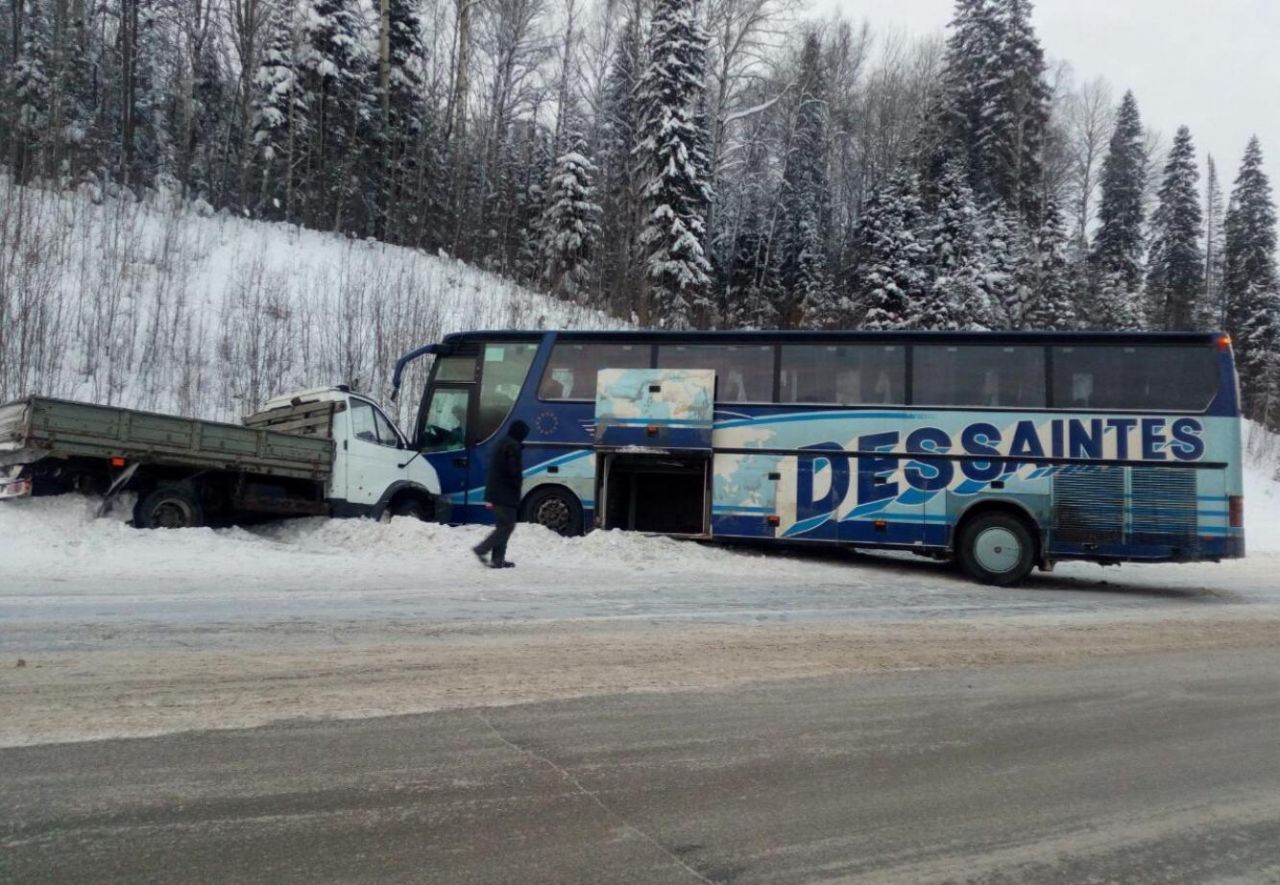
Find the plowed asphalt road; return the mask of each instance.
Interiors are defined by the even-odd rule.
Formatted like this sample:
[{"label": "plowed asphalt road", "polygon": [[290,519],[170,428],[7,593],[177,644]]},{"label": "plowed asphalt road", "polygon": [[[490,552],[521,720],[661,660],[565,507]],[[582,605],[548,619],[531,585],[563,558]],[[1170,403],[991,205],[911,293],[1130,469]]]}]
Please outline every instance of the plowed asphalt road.
[{"label": "plowed asphalt road", "polygon": [[700,691],[616,695],[375,719],[274,724],[262,728],[0,749],[0,882],[930,882],[1280,882],[1280,651],[1265,650],[1108,658],[1070,665],[836,675]]}]

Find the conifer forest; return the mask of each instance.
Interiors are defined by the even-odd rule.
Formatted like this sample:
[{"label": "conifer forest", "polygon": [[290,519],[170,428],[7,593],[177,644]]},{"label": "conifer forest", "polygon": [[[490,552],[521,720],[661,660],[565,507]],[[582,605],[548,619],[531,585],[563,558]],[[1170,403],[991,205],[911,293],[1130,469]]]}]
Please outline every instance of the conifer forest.
[{"label": "conifer forest", "polygon": [[[442,254],[621,321],[664,328],[750,328],[1223,330],[1233,337],[1247,412],[1280,422],[1280,286],[1276,265],[1276,211],[1262,145],[1255,137],[1233,157],[1207,157],[1180,120],[1148,120],[1126,84],[1081,80],[1040,41],[1030,0],[957,0],[944,38],[916,39],[816,13],[790,0],[8,0],[0,24],[0,158],[9,187],[92,193],[97,198],[164,192],[191,206]],[[0,321],[12,294],[0,269]]]}]

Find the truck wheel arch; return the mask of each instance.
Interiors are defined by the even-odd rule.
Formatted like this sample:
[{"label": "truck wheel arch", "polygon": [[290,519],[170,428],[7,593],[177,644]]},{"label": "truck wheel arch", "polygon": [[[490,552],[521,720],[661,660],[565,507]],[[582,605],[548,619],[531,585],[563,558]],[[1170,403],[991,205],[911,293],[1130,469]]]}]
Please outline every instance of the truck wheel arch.
[{"label": "truck wheel arch", "polygon": [[408,480],[399,480],[390,484],[370,510],[369,516],[378,521],[385,515],[399,502],[409,498],[415,498],[420,500],[426,505],[428,513],[438,513],[437,496],[424,486],[418,483]]}]

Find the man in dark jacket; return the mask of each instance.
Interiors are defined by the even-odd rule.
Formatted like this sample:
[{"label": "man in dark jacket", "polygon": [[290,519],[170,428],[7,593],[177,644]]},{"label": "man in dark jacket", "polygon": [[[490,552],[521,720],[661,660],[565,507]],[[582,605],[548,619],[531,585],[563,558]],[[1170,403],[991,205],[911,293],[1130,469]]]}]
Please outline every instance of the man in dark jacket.
[{"label": "man in dark jacket", "polygon": [[495,515],[495,529],[472,551],[485,564],[485,556],[492,551],[492,561],[486,564],[494,568],[507,568],[515,565],[505,558],[507,543],[515,527],[521,495],[523,469],[522,460],[522,444],[530,430],[525,422],[518,420],[512,423],[506,436],[495,447],[487,474],[485,498]]}]

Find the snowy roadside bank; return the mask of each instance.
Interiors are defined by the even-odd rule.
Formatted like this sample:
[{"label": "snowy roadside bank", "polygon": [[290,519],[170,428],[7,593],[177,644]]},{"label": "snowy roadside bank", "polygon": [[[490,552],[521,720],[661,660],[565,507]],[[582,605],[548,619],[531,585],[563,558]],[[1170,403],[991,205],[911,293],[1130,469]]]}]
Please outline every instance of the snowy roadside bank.
[{"label": "snowy roadside bank", "polygon": [[1280,645],[1280,495],[1265,462],[1249,466],[1247,496],[1250,558],[1219,564],[1128,566],[1117,569],[1071,563],[1009,591],[976,586],[940,565],[918,559],[766,554],[614,532],[567,540],[535,527],[521,526],[512,550],[520,566],[499,574],[479,567],[468,550],[485,528],[312,519],[225,530],[135,531],[116,518],[93,519],[95,502],[73,497],[0,502],[0,745],[147,735],[194,729],[247,727],[290,718],[356,718],[617,692],[708,689],[763,680],[887,671],[1057,664],[1099,656],[1215,652]]}]

